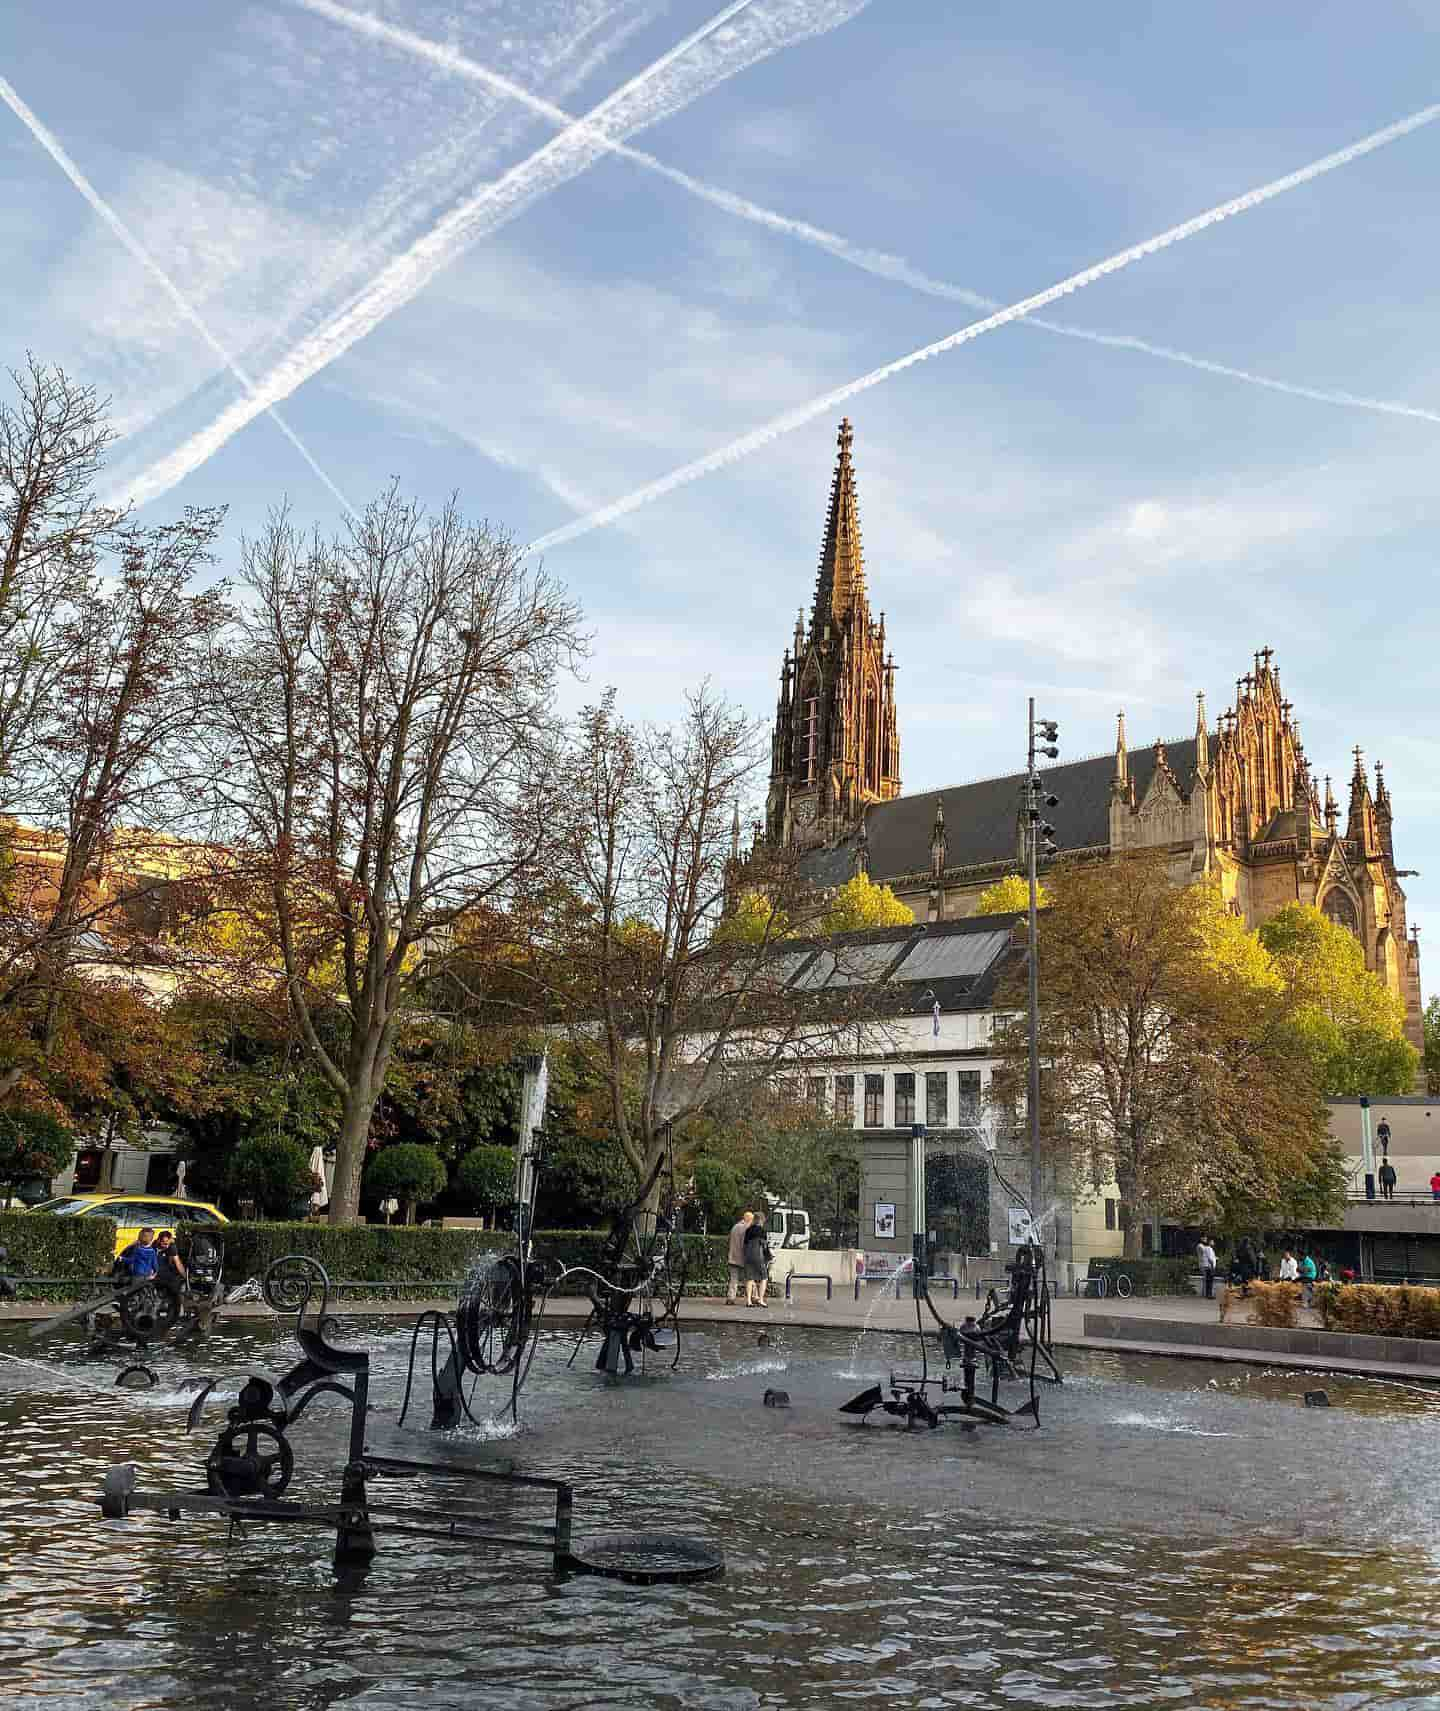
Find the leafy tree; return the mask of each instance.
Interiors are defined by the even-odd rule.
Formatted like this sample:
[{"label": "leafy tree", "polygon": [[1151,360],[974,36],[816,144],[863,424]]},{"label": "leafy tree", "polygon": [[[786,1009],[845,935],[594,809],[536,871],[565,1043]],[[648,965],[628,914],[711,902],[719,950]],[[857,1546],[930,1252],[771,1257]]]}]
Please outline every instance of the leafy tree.
[{"label": "leafy tree", "polygon": [[456,1172],[455,1188],[469,1203],[488,1213],[513,1200],[515,1172],[515,1156],[512,1148],[482,1144],[464,1155]]},{"label": "leafy tree", "polygon": [[790,936],[789,925],[782,911],[777,911],[772,902],[763,892],[750,888],[741,892],[734,907],[717,926],[715,936],[718,943],[733,942],[757,944]]},{"label": "leafy tree", "polygon": [[1314,1064],[1324,1092],[1330,1096],[1403,1094],[1413,1088],[1419,1059],[1403,1035],[1404,1005],[1379,977],[1366,969],[1362,947],[1353,935],[1312,906],[1292,902],[1260,926],[1258,937],[1297,1004],[1292,1033],[1296,1049],[1304,1052]]},{"label": "leafy tree", "polygon": [[299,1203],[307,1200],[316,1187],[305,1150],[293,1140],[284,1136],[272,1134],[257,1136],[242,1142],[235,1152],[229,1168],[227,1186],[236,1197],[255,1200],[263,1216],[279,1218],[290,1216]]},{"label": "leafy tree", "polygon": [[[1334,1150],[1313,1062],[1292,1048],[1297,998],[1222,922],[1226,911],[1215,886],[1172,886],[1162,860],[1138,858],[1060,868],[1053,876],[1054,901],[1040,920],[1042,1135],[1051,1161],[1074,1179],[1114,1177],[1119,1186],[1127,1257],[1138,1257],[1144,1210],[1200,1221],[1217,1220],[1228,1205],[1279,1211],[1297,1183],[1315,1183],[1320,1199],[1334,1192]],[[1027,1058],[1024,1026],[1010,1026],[998,1036],[1003,1060],[992,1081],[992,1099],[1013,1109],[1026,1087]],[[996,1007],[1024,1009],[1024,966],[1006,976]]]},{"label": "leafy tree", "polygon": [[1440,994],[1431,998],[1423,1013],[1424,1045],[1424,1067],[1428,1094],[1433,1096],[1440,1092]]},{"label": "leafy tree", "polygon": [[[453,505],[430,517],[392,488],[334,541],[306,540],[282,512],[242,548],[246,598],[208,664],[214,699],[207,760],[220,835],[232,850],[249,895],[259,886],[272,916],[288,1002],[299,1036],[341,1105],[330,1221],[354,1221],[368,1139],[403,1023],[434,976],[457,925],[499,918],[553,867],[552,841],[559,825],[554,707],[556,678],[580,648],[577,611],[545,573],[527,569],[515,544],[485,524],[466,524]],[[316,1011],[329,1005],[335,977],[343,999],[338,1043],[326,1043]]]},{"label": "leafy tree", "polygon": [[[980,915],[1028,911],[1029,903],[1028,877],[1010,873],[982,891],[976,899],[975,914]],[[1049,906],[1050,898],[1044,886],[1037,882],[1037,907]]]},{"label": "leafy tree", "polygon": [[417,1205],[435,1200],[445,1189],[448,1180],[444,1164],[434,1148],[412,1143],[402,1143],[380,1149],[373,1155],[365,1172],[366,1191],[380,1199],[393,1197],[401,1200],[406,1224],[413,1223]]},{"label": "leafy tree", "polygon": [[913,924],[914,916],[888,886],[876,884],[865,872],[856,874],[836,891],[822,922],[822,931],[830,935],[888,926]]},{"label": "leafy tree", "polygon": [[75,1152],[76,1138],[52,1112],[21,1107],[0,1111],[0,1192],[8,1194],[31,1178],[39,1178],[47,1182],[66,1167]]}]

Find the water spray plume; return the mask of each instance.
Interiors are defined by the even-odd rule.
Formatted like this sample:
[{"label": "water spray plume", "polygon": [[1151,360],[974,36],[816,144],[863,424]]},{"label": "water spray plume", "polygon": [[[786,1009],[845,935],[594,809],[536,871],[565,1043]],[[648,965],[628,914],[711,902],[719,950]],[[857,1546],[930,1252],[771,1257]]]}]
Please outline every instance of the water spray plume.
[{"label": "water spray plume", "polygon": [[[254,383],[218,339],[186,296],[96,189],[62,145],[4,77],[0,75],[0,97],[50,157],[119,242],[154,279],[177,310],[252,399],[258,396]],[[256,409],[265,411],[313,473],[347,513],[354,514],[352,506],[273,405],[260,403]]]},{"label": "water spray plume", "polygon": [[1120,251],[1044,289],[785,412],[756,429],[593,512],[534,540],[527,550],[534,551],[565,543],[617,520],[675,490],[731,464],[892,377],[1013,322],[1216,225],[1368,155],[1440,118],[1438,102],[1301,168],[1211,208],[1144,241]]},{"label": "water spray plume", "polygon": [[[857,269],[930,296],[988,311],[1005,307],[1000,300],[925,273],[901,256],[857,243],[836,232],[767,207],[675,167],[654,155],[594,130],[595,137],[609,153],[677,187],[705,203],[745,221],[820,250]],[[377,43],[405,53],[443,73],[487,88],[560,128],[583,125],[587,122],[450,46],[333,0],[290,0],[297,7]],[[1440,423],[1440,411],[1282,380],[1132,336],[1096,330],[1031,315],[1026,324],[1052,334],[1138,354],[1310,401]]]}]

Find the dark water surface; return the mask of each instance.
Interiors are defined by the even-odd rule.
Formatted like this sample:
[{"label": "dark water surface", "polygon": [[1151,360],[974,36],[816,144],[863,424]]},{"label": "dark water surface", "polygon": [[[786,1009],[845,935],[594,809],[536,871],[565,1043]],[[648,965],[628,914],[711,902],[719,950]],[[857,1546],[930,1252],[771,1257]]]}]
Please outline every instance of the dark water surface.
[{"label": "dark water surface", "polygon": [[[1041,1431],[906,1433],[849,1424],[834,1407],[913,1349],[899,1338],[776,1330],[762,1349],[752,1328],[687,1338],[681,1370],[614,1384],[565,1365],[569,1341],[546,1336],[522,1405],[522,1429],[447,1438],[448,1454],[575,1482],[577,1531],[632,1527],[686,1532],[722,1545],[726,1578],[693,1587],[638,1589],[580,1577],[557,1585],[540,1560],[382,1536],[372,1572],[358,1590],[337,1587],[324,1532],[255,1528],[234,1541],[214,1518],[101,1520],[93,1498],[108,1464],[133,1459],[144,1489],[193,1489],[224,1405],[187,1438],[182,1378],[220,1373],[222,1402],[252,1367],[275,1375],[293,1362],[288,1323],[229,1322],[193,1353],[163,1357],[159,1391],[113,1391],[110,1366],[82,1361],[79,1340],[43,1346],[41,1372],[0,1359],[0,1680],[9,1704],[43,1707],[499,1707],[521,1711],[598,1707],[1351,1707],[1440,1705],[1440,1536],[1432,1494],[1440,1485],[1440,1392],[1331,1378],[1329,1411],[1301,1406],[1313,1376],[1109,1355],[1070,1356],[1065,1388],[1044,1394]],[[345,1321],[342,1339],[375,1351],[373,1448],[423,1457],[437,1440],[393,1427],[410,1338],[395,1322]],[[333,1496],[345,1406],[322,1399],[296,1430],[298,1496]],[[0,1354],[35,1354],[18,1327],[0,1330]],[[762,1408],[770,1384],[791,1392],[789,1411]]]}]

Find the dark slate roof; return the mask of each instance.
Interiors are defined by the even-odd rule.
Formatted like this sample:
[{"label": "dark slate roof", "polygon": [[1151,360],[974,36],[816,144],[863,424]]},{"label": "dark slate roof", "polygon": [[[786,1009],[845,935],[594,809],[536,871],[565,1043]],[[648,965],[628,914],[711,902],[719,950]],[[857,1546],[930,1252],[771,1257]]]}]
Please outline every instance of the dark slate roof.
[{"label": "dark slate roof", "polygon": [[[906,874],[928,871],[937,802],[944,802],[948,869],[1018,860],[1017,821],[1022,772],[871,804],[867,814],[868,872],[874,880],[885,883]],[[1061,800],[1048,814],[1061,851],[1108,846],[1110,785],[1114,772],[1114,752],[1072,762],[1044,766],[1042,776],[1047,789]],[[854,837],[837,847],[816,852],[806,860],[806,870],[815,884],[840,886],[854,873]],[[1165,744],[1169,766],[1185,793],[1190,789],[1194,773],[1196,745],[1194,737]],[[1142,800],[1155,770],[1154,746],[1130,750],[1127,762],[1137,801]]]}]

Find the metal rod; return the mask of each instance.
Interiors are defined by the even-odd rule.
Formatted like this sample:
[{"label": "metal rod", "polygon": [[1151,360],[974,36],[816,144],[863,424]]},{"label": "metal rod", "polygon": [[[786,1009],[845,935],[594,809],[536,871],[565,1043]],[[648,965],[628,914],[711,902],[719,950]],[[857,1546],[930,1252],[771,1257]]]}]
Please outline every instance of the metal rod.
[{"label": "metal rod", "polygon": [[1028,700],[1026,832],[1028,881],[1028,1111],[1030,1154],[1030,1207],[1032,1235],[1041,1216],[1042,1182],[1040,1122],[1038,1016],[1037,850],[1039,818],[1039,781],[1036,773],[1035,702],[1032,696]]}]

